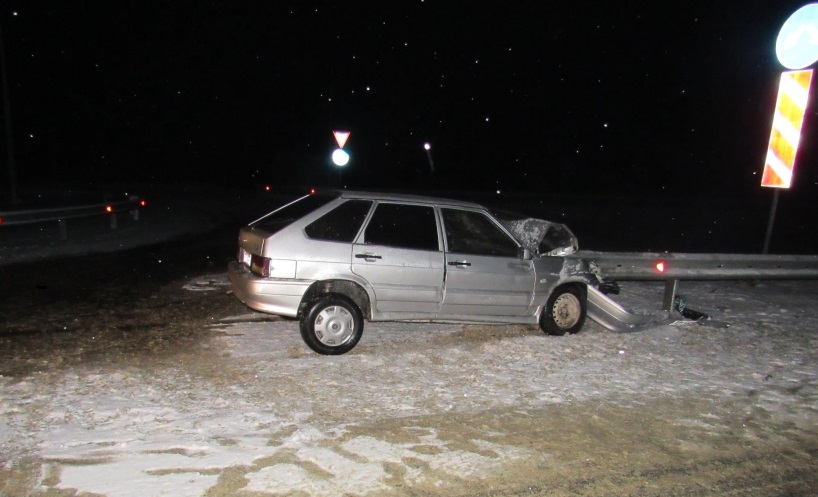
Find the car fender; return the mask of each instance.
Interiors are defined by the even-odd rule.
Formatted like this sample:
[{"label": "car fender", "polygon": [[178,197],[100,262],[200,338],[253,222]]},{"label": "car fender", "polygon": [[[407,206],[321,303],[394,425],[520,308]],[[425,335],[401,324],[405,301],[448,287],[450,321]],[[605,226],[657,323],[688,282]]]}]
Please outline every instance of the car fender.
[{"label": "car fender", "polygon": [[552,293],[556,288],[568,284],[577,284],[584,287],[588,285],[595,286],[599,283],[597,278],[591,270],[589,262],[584,259],[545,256],[535,260],[535,268],[537,275],[534,304],[541,309]]}]

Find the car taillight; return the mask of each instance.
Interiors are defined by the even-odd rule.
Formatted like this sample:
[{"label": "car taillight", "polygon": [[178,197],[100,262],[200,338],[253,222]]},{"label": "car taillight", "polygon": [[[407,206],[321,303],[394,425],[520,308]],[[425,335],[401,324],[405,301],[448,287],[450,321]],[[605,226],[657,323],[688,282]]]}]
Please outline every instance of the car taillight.
[{"label": "car taillight", "polygon": [[262,277],[270,277],[270,259],[268,258],[256,255],[253,255],[251,258],[250,271]]}]

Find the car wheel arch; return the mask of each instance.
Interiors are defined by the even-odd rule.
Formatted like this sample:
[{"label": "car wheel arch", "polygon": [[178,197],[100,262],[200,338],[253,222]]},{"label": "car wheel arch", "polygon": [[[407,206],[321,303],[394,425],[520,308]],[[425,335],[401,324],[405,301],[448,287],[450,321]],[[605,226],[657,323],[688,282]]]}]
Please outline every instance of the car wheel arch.
[{"label": "car wheel arch", "polygon": [[553,293],[557,292],[567,287],[574,287],[580,290],[585,298],[587,298],[587,287],[590,283],[588,281],[577,279],[572,279],[570,280],[564,280],[557,283],[554,286],[547,289],[545,294],[541,294],[538,300],[539,308],[541,313],[543,307],[546,303]]},{"label": "car wheel arch", "polygon": [[349,299],[358,307],[365,318],[371,318],[371,297],[365,288],[359,283],[354,281],[343,279],[325,279],[313,283],[307,290],[302,298],[299,308],[298,315],[301,316],[308,304],[320,296],[330,294],[334,294],[341,295]]},{"label": "car wheel arch", "polygon": [[555,287],[554,290],[562,289],[567,286],[572,286],[579,289],[584,294],[582,295],[587,296],[587,282],[582,280],[572,280],[560,284]]}]

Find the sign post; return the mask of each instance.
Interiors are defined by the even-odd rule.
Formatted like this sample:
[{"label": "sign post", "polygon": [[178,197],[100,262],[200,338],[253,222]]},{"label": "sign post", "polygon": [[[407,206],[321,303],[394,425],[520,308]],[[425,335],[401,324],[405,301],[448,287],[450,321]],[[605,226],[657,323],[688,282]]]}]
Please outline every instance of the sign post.
[{"label": "sign post", "polygon": [[818,2],[799,8],[784,24],[777,38],[776,51],[780,63],[791,71],[782,72],[773,120],[771,134],[762,177],[761,186],[775,188],[763,249],[763,255],[768,253],[779,197],[780,190],[791,188],[796,156],[807,106],[813,71],[805,68],[818,61]]}]

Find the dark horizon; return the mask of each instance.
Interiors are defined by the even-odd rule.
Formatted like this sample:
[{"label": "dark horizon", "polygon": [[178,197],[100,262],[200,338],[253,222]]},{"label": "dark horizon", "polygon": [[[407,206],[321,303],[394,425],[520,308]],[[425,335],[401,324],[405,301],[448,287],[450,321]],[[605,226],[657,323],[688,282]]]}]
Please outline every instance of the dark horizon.
[{"label": "dark horizon", "polygon": [[[155,2],[74,5],[56,1],[10,2],[0,11],[6,52],[18,183],[23,186],[119,182],[171,184],[185,182],[249,186],[258,184],[347,186],[353,188],[451,188],[645,197],[684,196],[763,198],[770,195],[759,186],[781,71],[774,53],[775,38],[785,19],[806,2],[689,2],[666,5],[612,2],[548,5],[538,2],[474,6],[418,0],[374,8],[361,3],[316,2],[289,7],[271,3],[231,2]],[[814,137],[818,111],[814,103],[809,108],[790,197],[808,199],[818,190]],[[334,129],[350,130],[351,163],[340,173],[330,162]],[[436,175],[432,177],[423,143],[431,143]],[[8,183],[4,166],[3,193]]]}]

